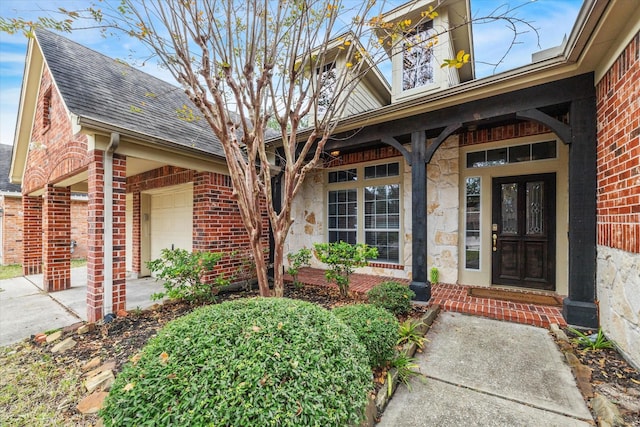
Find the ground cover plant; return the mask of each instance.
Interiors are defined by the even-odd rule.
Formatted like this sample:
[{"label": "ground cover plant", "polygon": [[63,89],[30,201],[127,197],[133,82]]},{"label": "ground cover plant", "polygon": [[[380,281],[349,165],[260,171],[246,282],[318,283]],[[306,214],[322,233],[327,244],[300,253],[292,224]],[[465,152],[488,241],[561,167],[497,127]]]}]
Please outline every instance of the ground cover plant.
[{"label": "ground cover plant", "polygon": [[374,305],[385,309],[396,315],[402,315],[408,313],[411,309],[411,301],[414,297],[415,293],[405,285],[392,281],[388,281],[379,284],[372,288],[367,294],[370,303]]},{"label": "ground cover plant", "polygon": [[202,307],[168,324],[118,376],[106,401],[102,414],[105,425],[261,425],[295,426],[304,425],[340,426],[357,425],[363,416],[368,394],[372,389],[372,373],[368,366],[366,352],[351,329],[327,310],[310,303],[282,298],[250,298]]},{"label": "ground cover plant", "polygon": [[354,304],[335,308],[332,312],[353,330],[359,340],[366,348],[371,368],[374,369],[382,367],[393,358],[396,344],[398,340],[398,335],[399,325],[397,319],[389,312],[381,308],[368,304]]}]

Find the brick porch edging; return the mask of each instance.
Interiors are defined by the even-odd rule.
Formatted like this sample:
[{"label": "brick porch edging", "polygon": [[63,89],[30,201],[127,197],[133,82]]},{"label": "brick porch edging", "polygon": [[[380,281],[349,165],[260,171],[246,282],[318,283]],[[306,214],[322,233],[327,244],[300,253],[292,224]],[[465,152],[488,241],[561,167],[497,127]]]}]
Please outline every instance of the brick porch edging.
[{"label": "brick porch edging", "polygon": [[[567,324],[562,315],[560,307],[521,303],[488,298],[480,298],[468,295],[469,286],[449,284],[433,284],[432,289],[432,296],[429,302],[429,306],[440,305],[442,310],[481,316],[494,319],[501,320],[547,328],[552,324],[556,324],[564,328]],[[398,279],[373,275],[357,274],[351,275],[350,291],[359,294],[364,294],[376,285],[385,281],[394,281],[408,285],[409,281],[405,279]],[[298,281],[308,285],[338,287],[334,284],[328,284],[324,274],[324,270],[312,268],[302,268],[298,275]],[[291,280],[291,276],[285,275],[285,280]]]}]

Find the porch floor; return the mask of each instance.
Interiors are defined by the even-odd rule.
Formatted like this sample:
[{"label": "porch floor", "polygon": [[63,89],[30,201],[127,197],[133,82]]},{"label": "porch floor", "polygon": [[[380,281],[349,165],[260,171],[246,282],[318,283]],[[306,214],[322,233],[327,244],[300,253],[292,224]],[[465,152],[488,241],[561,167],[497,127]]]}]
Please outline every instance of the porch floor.
[{"label": "porch floor", "polygon": [[[567,325],[562,315],[561,307],[514,302],[489,298],[481,298],[468,295],[469,286],[449,284],[433,284],[431,290],[433,295],[427,305],[440,305],[442,310],[480,316],[489,318],[548,328],[552,322],[563,328]],[[357,274],[351,275],[350,291],[363,294],[381,282],[391,280],[409,285],[408,279],[398,279],[373,275]],[[329,286],[337,288],[336,284],[328,284],[324,274],[324,270],[312,268],[302,268],[298,275],[298,280],[306,285]],[[291,279],[288,275],[285,279]]]}]

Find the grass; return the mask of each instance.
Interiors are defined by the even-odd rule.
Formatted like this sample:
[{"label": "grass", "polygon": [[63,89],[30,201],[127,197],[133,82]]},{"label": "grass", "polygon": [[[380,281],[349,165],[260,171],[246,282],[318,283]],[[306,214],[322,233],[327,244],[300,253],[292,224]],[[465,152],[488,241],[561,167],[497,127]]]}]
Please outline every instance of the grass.
[{"label": "grass", "polygon": [[67,410],[75,406],[82,397],[78,383],[81,373],[79,368],[73,364],[65,365],[58,362],[49,355],[35,348],[27,342],[0,348],[0,426],[61,426],[68,425],[69,421],[64,415]]},{"label": "grass", "polygon": [[[7,279],[22,276],[22,268],[21,264],[13,264],[11,265],[0,266],[0,279]],[[71,268],[81,267],[86,265],[86,259],[72,259],[71,262]]]}]

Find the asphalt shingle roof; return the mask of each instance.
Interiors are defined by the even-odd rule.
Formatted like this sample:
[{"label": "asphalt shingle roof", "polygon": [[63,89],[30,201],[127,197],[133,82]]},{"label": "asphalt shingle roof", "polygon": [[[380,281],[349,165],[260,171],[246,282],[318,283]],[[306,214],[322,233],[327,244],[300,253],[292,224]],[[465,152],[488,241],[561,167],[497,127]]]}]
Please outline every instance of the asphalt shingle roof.
[{"label": "asphalt shingle roof", "polygon": [[221,145],[204,118],[190,122],[180,119],[177,112],[185,105],[193,109],[194,116],[200,114],[181,88],[177,87],[121,62],[97,52],[50,31],[37,30],[36,37],[57,86],[66,105],[72,113],[110,125],[151,136],[181,146],[190,147],[224,158],[224,153]]},{"label": "asphalt shingle roof", "polygon": [[4,144],[0,144],[0,192],[16,192],[20,193],[21,189],[20,185],[14,184],[9,183],[9,174],[11,163],[12,155],[12,151],[13,147],[9,145]]}]

